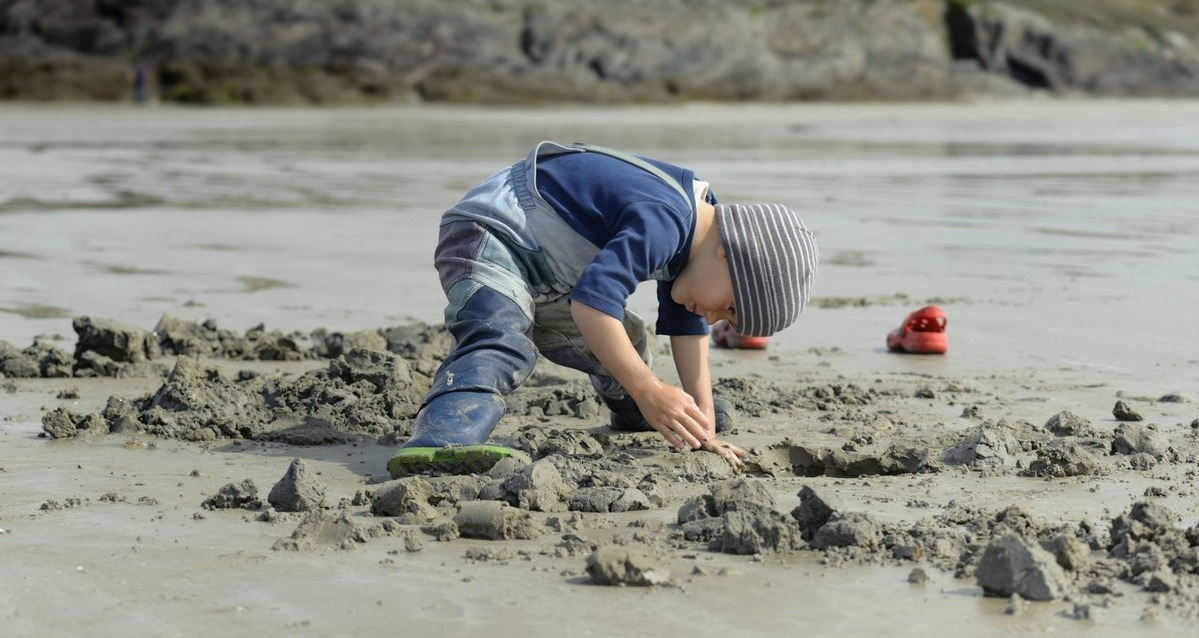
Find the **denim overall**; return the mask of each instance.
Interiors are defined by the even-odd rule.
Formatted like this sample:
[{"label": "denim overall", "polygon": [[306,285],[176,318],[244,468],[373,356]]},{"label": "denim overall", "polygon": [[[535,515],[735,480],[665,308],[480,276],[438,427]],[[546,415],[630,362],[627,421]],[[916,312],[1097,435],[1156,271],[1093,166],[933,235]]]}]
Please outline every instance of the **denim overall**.
[{"label": "denim overall", "polygon": [[[543,141],[523,160],[492,175],[444,214],[434,262],[448,300],[444,321],[453,339],[452,351],[440,367],[416,419],[413,435],[401,448],[480,444],[486,441],[505,412],[504,397],[530,377],[539,353],[555,363],[587,373],[594,387],[609,406],[627,420],[644,420],[626,391],[588,349],[571,316],[568,295],[574,283],[600,250],[570,227],[539,194],[536,187],[537,161],[559,153],[598,152],[615,157],[654,174],[671,186],[694,208],[694,200],[678,183],[655,166],[624,152],[588,145],[565,146]],[[627,309],[622,323],[633,346],[648,366],[652,364],[644,320]],[[663,270],[655,278],[670,278]]]}]

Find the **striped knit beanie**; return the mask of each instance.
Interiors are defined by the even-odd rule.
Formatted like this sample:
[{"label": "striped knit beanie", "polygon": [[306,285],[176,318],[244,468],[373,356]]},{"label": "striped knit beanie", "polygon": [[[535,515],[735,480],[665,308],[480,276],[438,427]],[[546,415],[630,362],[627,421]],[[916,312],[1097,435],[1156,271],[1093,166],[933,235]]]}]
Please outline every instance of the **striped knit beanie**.
[{"label": "striped knit beanie", "polygon": [[793,210],[778,204],[734,204],[715,206],[717,223],[726,254],[731,275],[737,319],[736,333],[746,336],[768,336],[792,324],[808,301],[812,279],[816,270],[819,254],[813,236]]}]

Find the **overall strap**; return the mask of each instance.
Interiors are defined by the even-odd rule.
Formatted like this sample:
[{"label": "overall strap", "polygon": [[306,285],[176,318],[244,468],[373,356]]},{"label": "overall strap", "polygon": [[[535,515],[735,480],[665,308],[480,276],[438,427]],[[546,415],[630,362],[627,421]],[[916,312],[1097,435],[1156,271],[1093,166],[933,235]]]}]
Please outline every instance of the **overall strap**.
[{"label": "overall strap", "polygon": [[597,145],[576,142],[571,144],[571,148],[576,148],[586,151],[600,153],[624,161],[653,175],[672,187],[684,200],[690,203],[693,199],[676,180],[656,166],[630,153]]}]

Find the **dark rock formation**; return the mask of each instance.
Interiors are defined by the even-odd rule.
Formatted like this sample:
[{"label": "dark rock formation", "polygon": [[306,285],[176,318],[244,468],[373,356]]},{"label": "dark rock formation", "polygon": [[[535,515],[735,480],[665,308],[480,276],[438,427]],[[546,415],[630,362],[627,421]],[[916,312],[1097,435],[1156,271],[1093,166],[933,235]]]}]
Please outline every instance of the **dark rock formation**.
[{"label": "dark rock formation", "polygon": [[[1013,0],[1007,3],[957,0],[811,0],[800,2],[646,0],[617,2],[497,0],[0,0],[0,99],[126,99],[133,94],[131,70],[139,64],[148,71],[150,90],[165,101],[215,104],[228,103],[319,104],[369,102],[442,101],[509,104],[554,101],[611,103],[711,100],[913,99],[1018,94],[1034,89],[1059,94],[1130,96],[1199,95],[1199,20],[1193,0],[1168,3],[1093,0],[1078,7]],[[1057,13],[1041,14],[1020,7],[1023,3]]]}]

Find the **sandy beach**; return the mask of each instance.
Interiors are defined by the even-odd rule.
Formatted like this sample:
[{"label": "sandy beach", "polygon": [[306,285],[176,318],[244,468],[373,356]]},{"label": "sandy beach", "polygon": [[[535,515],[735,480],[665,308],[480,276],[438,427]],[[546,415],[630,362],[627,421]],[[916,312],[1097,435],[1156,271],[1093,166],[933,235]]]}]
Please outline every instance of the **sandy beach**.
[{"label": "sandy beach", "polygon": [[[636,107],[621,109],[210,109],[11,105],[0,107],[0,338],[0,365],[55,348],[79,358],[78,317],[142,330],[160,347],[134,366],[93,364],[86,375],[0,377],[0,631],[7,636],[363,635],[532,636],[578,635],[823,636],[1193,635],[1199,624],[1199,356],[1193,326],[1199,314],[1199,102],[1028,101],[1015,103]],[[746,474],[738,475],[709,454],[673,454],[652,437],[615,434],[578,374],[545,363],[513,400],[495,439],[530,449],[537,463],[470,483],[390,481],[384,465],[408,430],[408,402],[437,358],[442,297],[431,263],[438,218],[467,188],[545,139],[595,142],[691,166],[726,201],[787,201],[816,233],[823,257],[811,307],[765,351],[712,351],[716,390],[740,408],[731,441],[753,452]],[[883,339],[910,312],[928,303],[946,309],[950,349],[943,357],[887,353]],[[1037,563],[1035,587],[1014,599],[979,583],[997,573],[983,558],[1010,533]],[[267,498],[297,458],[323,496],[309,511],[285,512]],[[607,587],[588,565],[603,548],[629,552],[652,576]],[[342,400],[288,404],[294,432],[258,420],[262,392],[289,397],[311,388]],[[161,348],[164,316],[183,332],[233,335],[199,357]],[[231,409],[230,396],[251,397],[236,427],[195,422],[204,410]],[[148,404],[168,389],[195,400],[165,417]],[[503,504],[504,525],[478,528],[470,514]],[[123,399],[122,427],[92,426],[115,398]],[[645,285],[629,305],[653,317],[653,290]],[[353,385],[386,369],[375,395]],[[249,479],[257,497],[221,498]],[[264,343],[293,358],[264,361]],[[669,356],[662,353],[657,371],[671,379]]]}]

